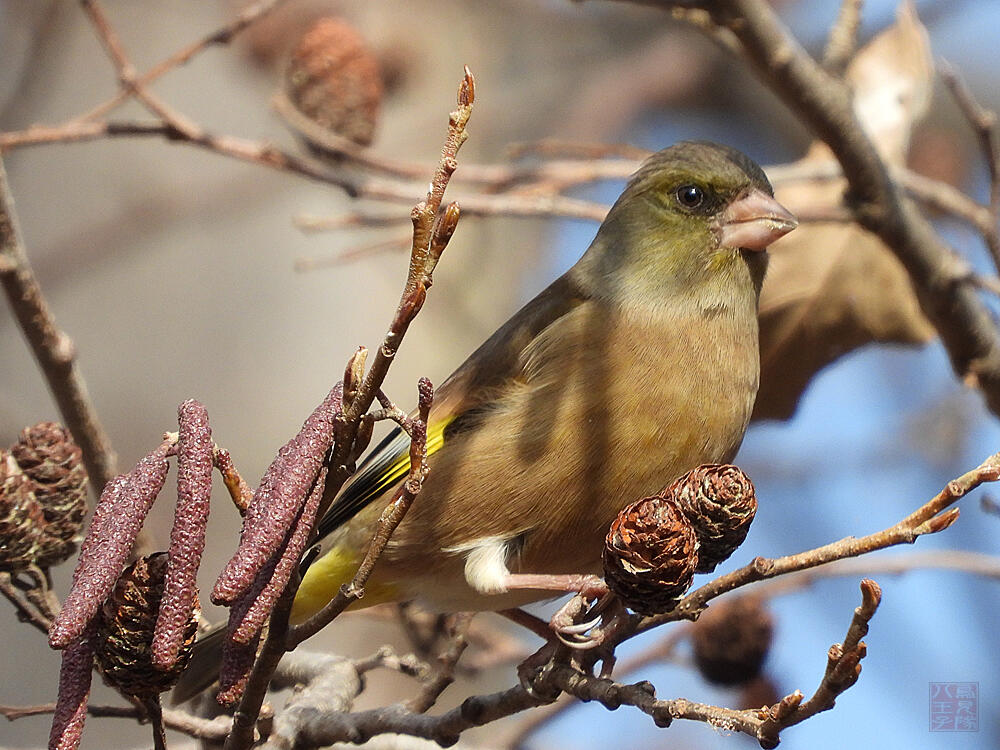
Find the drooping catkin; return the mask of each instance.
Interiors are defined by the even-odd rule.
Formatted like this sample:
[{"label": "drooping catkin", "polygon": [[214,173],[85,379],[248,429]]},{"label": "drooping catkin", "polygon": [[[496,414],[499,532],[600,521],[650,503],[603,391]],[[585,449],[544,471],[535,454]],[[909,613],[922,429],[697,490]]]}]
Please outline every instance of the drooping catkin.
[{"label": "drooping catkin", "polygon": [[160,669],[168,669],[174,664],[185,641],[185,635],[192,613],[198,604],[197,575],[204,547],[211,495],[213,459],[213,445],[207,410],[196,400],[187,400],[178,407],[179,432],[177,457],[178,497],[171,534],[164,588],[152,644],[153,661]]},{"label": "drooping catkin", "polygon": [[340,387],[336,385],[305,422],[300,432],[281,449],[263,477],[245,516],[239,546],[217,579],[211,595],[212,603],[230,605],[252,585],[258,573],[284,542],[289,529],[300,512],[320,472],[324,458],[333,441],[334,419],[338,409],[341,395]]},{"label": "drooping catkin", "polygon": [[129,473],[117,477],[107,484],[101,496],[89,532],[83,543],[73,577],[73,582],[62,609],[50,628],[49,645],[57,649],[65,648],[82,634],[97,611],[110,594],[124,567],[131,549],[151,506],[164,484],[168,468],[166,457],[170,446],[164,443],[139,461]]}]

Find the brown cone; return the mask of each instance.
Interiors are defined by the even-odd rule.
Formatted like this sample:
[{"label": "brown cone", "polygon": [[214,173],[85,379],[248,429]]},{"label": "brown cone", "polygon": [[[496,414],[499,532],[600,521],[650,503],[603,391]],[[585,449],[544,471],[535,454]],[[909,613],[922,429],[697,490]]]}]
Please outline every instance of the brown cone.
[{"label": "brown cone", "polygon": [[38,541],[45,523],[41,507],[34,494],[34,485],[22,471],[9,453],[0,449],[0,570],[13,571],[26,567],[35,561]]},{"label": "brown cone", "polygon": [[622,510],[609,529],[603,556],[606,583],[631,610],[647,615],[670,612],[691,585],[697,554],[697,540],[691,524],[673,501],[660,496],[651,496],[635,503]]},{"label": "brown cone", "polygon": [[757,678],[770,648],[773,634],[773,618],[758,597],[750,596],[731,596],[712,604],[700,617],[693,626],[692,639],[695,661],[701,674],[709,682],[722,685],[743,685]]},{"label": "brown cone", "polygon": [[285,79],[285,87],[288,98],[302,113],[322,127],[364,146],[369,145],[372,141],[383,89],[377,60],[359,33],[344,21],[332,17],[318,20],[299,42],[291,56]]},{"label": "brown cone", "polygon": [[50,566],[68,559],[75,551],[87,509],[87,474],[82,459],[82,452],[68,431],[60,425],[52,422],[44,422],[23,430],[17,443],[11,447],[11,452],[21,469],[34,484],[34,492],[44,514],[45,528],[38,542],[37,561],[39,565]]},{"label": "brown cone", "polygon": [[661,493],[674,499],[693,525],[699,541],[699,557],[696,573],[710,573],[723,561],[727,559],[745,539],[757,509],[755,490],[750,478],[737,466],[707,464],[698,467],[679,478]]},{"label": "brown cone", "polygon": [[152,641],[164,584],[164,577],[167,567],[167,553],[159,552],[139,559],[124,571],[109,598],[98,613],[94,645],[95,657],[98,668],[108,683],[126,695],[147,700],[171,688],[179,678],[189,660],[197,631],[199,611],[197,606],[188,623],[183,646],[177,660],[171,668],[162,670],[154,666],[152,659]]}]

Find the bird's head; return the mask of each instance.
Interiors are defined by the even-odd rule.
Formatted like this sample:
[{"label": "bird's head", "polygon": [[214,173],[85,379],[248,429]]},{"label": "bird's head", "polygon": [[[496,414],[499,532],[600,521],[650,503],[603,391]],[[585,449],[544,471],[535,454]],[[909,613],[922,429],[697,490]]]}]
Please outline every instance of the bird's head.
[{"label": "bird's head", "polygon": [[766,247],[796,227],[796,218],[773,198],[773,190],[761,167],[736,149],[708,142],[682,142],[652,155],[641,166],[607,216],[583,265],[603,279],[603,285],[631,298],[678,300],[689,297],[705,304],[715,304],[724,295],[752,289],[755,303],[766,268]]}]

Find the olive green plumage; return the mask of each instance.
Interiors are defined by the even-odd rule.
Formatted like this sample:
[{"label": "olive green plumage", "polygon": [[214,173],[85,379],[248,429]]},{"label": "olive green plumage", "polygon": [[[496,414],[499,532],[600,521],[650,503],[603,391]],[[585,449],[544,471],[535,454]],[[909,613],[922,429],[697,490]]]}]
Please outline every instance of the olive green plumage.
[{"label": "olive green plumage", "polygon": [[[430,418],[430,434],[444,437],[430,459],[431,472],[420,495],[381,558],[363,604],[416,598],[439,610],[502,609],[552,595],[541,591],[502,591],[502,573],[598,573],[604,536],[618,511],[698,464],[728,462],[741,444],[758,388],[757,300],[767,263],[763,244],[794,228],[794,219],[775,202],[763,170],[736,150],[709,143],[681,143],[651,156],[631,180],[581,259],[499,329],[438,389]],[[406,441],[397,435],[379,446],[322,522],[322,554],[306,573],[292,617],[299,620],[319,608],[350,577],[392,486],[372,490],[389,467],[405,464]],[[750,238],[752,249],[726,246],[728,237]]]}]

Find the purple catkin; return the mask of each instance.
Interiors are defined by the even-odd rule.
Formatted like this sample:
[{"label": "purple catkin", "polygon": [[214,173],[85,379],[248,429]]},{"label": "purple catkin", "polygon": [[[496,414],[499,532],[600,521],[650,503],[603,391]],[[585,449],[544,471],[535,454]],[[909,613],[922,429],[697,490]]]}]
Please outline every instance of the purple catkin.
[{"label": "purple catkin", "polygon": [[321,471],[291,534],[272,572],[269,569],[272,565],[265,565],[258,575],[258,579],[248,595],[252,603],[236,628],[228,633],[228,637],[239,643],[247,644],[257,636],[279,597],[285,589],[292,574],[298,564],[309,538],[324,489],[327,471],[325,466]]},{"label": "purple catkin", "polygon": [[165,670],[174,666],[183,645],[191,614],[197,602],[197,573],[204,548],[212,485],[213,447],[207,410],[199,401],[187,400],[178,407],[179,434],[177,458],[178,478],[178,498],[171,535],[163,594],[152,640],[153,665]]},{"label": "purple catkin", "polygon": [[245,616],[252,601],[251,594],[247,593],[238,598],[230,610],[228,626],[222,649],[222,658],[219,676],[219,690],[217,694],[217,702],[226,706],[234,704],[241,698],[249,679],[254,663],[260,636],[259,632],[247,643],[239,643],[231,639],[230,635]]},{"label": "purple catkin", "polygon": [[58,694],[48,745],[49,750],[75,750],[79,745],[86,717],[91,684],[93,664],[93,651],[89,631],[85,637],[79,638],[64,650],[61,663]]},{"label": "purple catkin", "polygon": [[116,477],[104,487],[87,536],[84,540],[73,576],[73,582],[62,609],[50,628],[49,637],[50,647],[58,649],[65,648],[82,634],[90,621],[110,594],[125,565],[135,540],[153,502],[164,484],[168,468],[166,457],[170,446],[163,444],[140,460],[129,473]]},{"label": "purple catkin", "polygon": [[320,471],[325,456],[333,441],[334,421],[341,397],[340,387],[338,383],[305,422],[300,432],[281,449],[263,477],[245,516],[239,547],[219,576],[212,591],[211,599],[215,604],[230,605],[253,585],[259,571],[282,546]]}]

